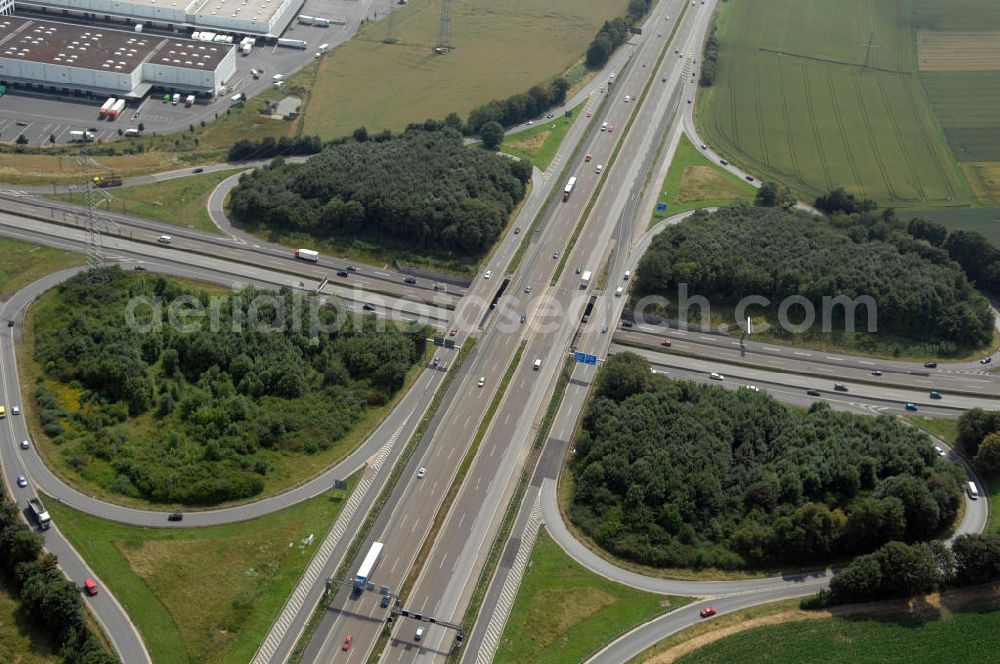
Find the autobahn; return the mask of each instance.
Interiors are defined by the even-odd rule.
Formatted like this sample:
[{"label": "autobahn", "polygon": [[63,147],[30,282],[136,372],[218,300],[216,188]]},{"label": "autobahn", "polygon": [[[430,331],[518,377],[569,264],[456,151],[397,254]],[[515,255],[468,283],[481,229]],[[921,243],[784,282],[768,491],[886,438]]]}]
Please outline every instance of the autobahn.
[{"label": "autobahn", "polygon": [[[563,250],[598,181],[583,163],[585,171],[568,203],[552,205],[542,222],[518,274],[514,276],[501,307],[482,324],[488,302],[519,239],[509,235],[488,264],[496,276],[491,280],[477,279],[453,315],[457,321],[468,321],[457,340],[464,341],[468,332],[479,335],[479,346],[470,357],[454,390],[454,398],[417,458],[409,466],[427,466],[429,476],[420,482],[405,478],[372,531],[392,545],[379,569],[387,572],[386,580],[402,579],[444,495],[499,380],[521,340],[526,350],[451,510],[421,575],[406,602],[451,619],[459,618],[470,587],[524,459],[524,453],[556,377],[558,367],[576,332],[582,304],[577,276],[568,268],[554,286],[548,286],[558,262],[550,254]],[[605,172],[606,184],[566,266],[603,264],[612,246],[628,246],[643,229],[636,226],[642,183],[670,120],[664,110],[677,107],[677,94],[652,94],[638,113],[634,128],[625,138],[619,161]],[[594,99],[595,124],[578,123],[560,150],[566,158],[588,152],[602,156],[610,154],[610,135],[596,130],[604,116],[620,128],[634,107],[623,107],[621,97],[653,70],[636,64],[650,52],[642,47],[655,42],[648,31],[634,58],[598,115]],[[382,623],[375,596],[365,596],[354,604],[336,603],[316,634],[323,641],[311,644],[307,654],[319,659],[338,650],[344,631],[358,625],[355,648],[348,657],[360,659],[367,631],[376,634]],[[412,622],[404,621],[383,657],[395,661],[437,656],[447,650],[444,633],[433,629],[420,649],[411,644]],[[688,57],[668,58],[661,73],[684,81],[689,70],[669,68],[687,65],[711,9],[711,4],[695,13],[697,21],[676,36]],[[395,430],[391,425],[412,424],[412,415],[434,390],[435,372],[428,372],[429,378],[410,393],[414,410],[397,407],[398,419],[385,423],[373,437],[369,454]],[[556,430],[564,441],[586,394],[592,369],[579,367]],[[593,324],[581,329],[578,347],[605,353],[612,337]],[[547,330],[542,296],[568,301],[567,312]],[[129,250],[165,263],[171,259],[157,246]],[[601,307],[613,322],[618,305],[608,289],[601,297]],[[610,272],[617,281],[626,262],[626,253],[616,252]],[[179,245],[166,251],[186,257],[191,253]],[[529,367],[535,356],[544,361],[538,372]],[[479,376],[489,377],[484,390],[475,386]],[[669,13],[676,15],[679,3],[664,3]],[[522,312],[530,317],[523,329],[516,318]],[[526,286],[534,286],[530,298],[520,296]],[[235,511],[220,518],[233,521]],[[577,140],[587,141],[573,153]],[[600,220],[615,219],[613,224],[600,224]],[[183,525],[199,525],[190,518]]]}]

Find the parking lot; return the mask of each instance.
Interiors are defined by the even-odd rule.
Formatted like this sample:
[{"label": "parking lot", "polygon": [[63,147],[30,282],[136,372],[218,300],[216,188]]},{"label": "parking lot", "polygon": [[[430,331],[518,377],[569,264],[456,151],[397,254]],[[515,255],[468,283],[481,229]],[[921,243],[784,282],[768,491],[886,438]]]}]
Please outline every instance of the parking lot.
[{"label": "parking lot", "polygon": [[[62,95],[12,87],[0,99],[0,140],[13,143],[22,134],[30,145],[48,145],[53,137],[56,144],[69,143],[72,130],[91,130],[99,141],[118,140],[119,133],[142,124],[145,132],[168,133],[185,130],[189,125],[212,121],[231,105],[230,97],[238,92],[252,97],[270,86],[274,73],[291,74],[313,60],[320,43],[334,47],[352,37],[362,18],[382,17],[399,6],[392,0],[308,0],[299,13],[346,21],[343,25],[334,23],[328,27],[300,25],[294,19],[282,36],[308,41],[308,49],[300,49],[267,45],[255,47],[248,56],[237,54],[237,71],[226,84],[225,90],[211,100],[201,97],[192,108],[162,102],[164,91],[151,93],[141,100],[132,100],[116,120],[99,119],[98,110],[108,96]],[[257,81],[252,78],[250,69],[263,69],[265,73]]]}]

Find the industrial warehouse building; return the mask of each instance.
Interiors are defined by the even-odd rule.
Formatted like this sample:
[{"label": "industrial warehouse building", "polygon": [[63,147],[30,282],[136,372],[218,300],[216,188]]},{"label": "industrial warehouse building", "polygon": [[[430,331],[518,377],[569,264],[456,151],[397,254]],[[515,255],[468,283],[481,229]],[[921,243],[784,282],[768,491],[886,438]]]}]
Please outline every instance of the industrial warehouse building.
[{"label": "industrial warehouse building", "polygon": [[153,88],[189,93],[214,94],[236,71],[235,49],[232,45],[211,43],[89,26],[37,20],[8,15],[0,17],[0,84],[19,85],[65,94],[82,93],[139,99]]},{"label": "industrial warehouse building", "polygon": [[119,22],[129,25],[139,23],[172,31],[201,30],[225,31],[243,35],[277,38],[302,6],[305,0],[30,0],[16,3],[19,8],[42,11],[55,16],[59,14],[90,20]]}]

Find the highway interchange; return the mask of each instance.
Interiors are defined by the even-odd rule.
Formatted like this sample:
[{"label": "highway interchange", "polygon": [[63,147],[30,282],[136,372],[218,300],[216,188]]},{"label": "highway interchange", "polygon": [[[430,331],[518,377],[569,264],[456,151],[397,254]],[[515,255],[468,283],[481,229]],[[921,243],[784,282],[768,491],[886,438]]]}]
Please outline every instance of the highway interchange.
[{"label": "highway interchange", "polygon": [[[489,661],[484,633],[495,614],[503,622],[500,587],[510,575],[514,554],[531,519],[540,520],[566,551],[592,569],[624,583],[674,594],[712,598],[720,612],[815,591],[827,581],[828,572],[796,578],[710,584],[637,578],[586,551],[565,529],[555,501],[555,482],[596,368],[578,364],[536,468],[527,468],[528,453],[569,350],[598,355],[631,350],[649,357],[658,373],[704,381],[712,370],[724,373],[723,388],[753,383],[791,404],[809,404],[805,389],[817,389],[834,407],[868,413],[903,412],[902,403],[917,403],[922,414],[952,418],[971,406],[994,408],[1000,387],[978,364],[951,365],[932,372],[911,363],[878,361],[883,376],[871,376],[874,360],[752,341],[648,325],[617,329],[625,299],[612,295],[625,270],[633,268],[652,235],[644,226],[651,206],[647,181],[670,157],[670,138],[687,129],[692,80],[714,4],[664,0],[654,9],[643,30],[581,95],[577,112],[593,114],[574,123],[554,162],[579,165],[536,179],[532,194],[512,226],[531,233],[528,249],[497,310],[487,307],[523,237],[510,230],[483,268],[495,276],[441,294],[427,278],[407,285],[396,270],[362,265],[346,279],[335,276],[345,262],[325,257],[318,266],[292,260],[289,248],[273,246],[228,228],[224,238],[104,212],[104,251],[109,260],[223,284],[297,288],[343,299],[350,308],[373,301],[378,315],[425,321],[442,331],[457,326],[456,342],[477,338],[440,409],[375,522],[359,556],[371,541],[384,542],[386,552],[377,569],[377,582],[405,595],[405,608],[442,620],[460,622],[521,472],[533,475],[503,559],[466,646],[465,661]],[[323,474],[287,492],[244,505],[189,513],[180,524],[167,524],[164,512],[127,508],[94,499],[61,482],[32,450],[20,450],[13,442],[29,437],[21,417],[8,417],[3,424],[10,442],[0,449],[8,492],[21,499],[26,491],[14,488],[13,478],[24,473],[39,491],[88,513],[122,522],[165,527],[194,527],[252,518],[290,506],[329,489],[333,481],[364,467],[393,441],[346,531],[356,532],[447,372],[429,368],[363,446]],[[366,661],[388,615],[376,592],[354,597],[345,588],[335,594],[305,650],[303,661]],[[3,193],[0,234],[78,251],[85,239],[77,208],[10,191]],[[0,341],[0,375],[3,404],[26,404],[17,382],[15,349],[25,308],[36,296],[68,275],[58,273],[30,285],[2,305],[0,319],[16,321]],[[455,632],[432,627],[419,644],[413,640],[416,621],[398,618],[380,659],[385,662],[442,660],[453,647]],[[402,587],[504,375],[520,348],[520,359],[464,477],[412,587]],[[87,600],[125,662],[150,661],[140,637],[110,591]],[[620,661],[693,622],[696,604],[640,627],[593,661]],[[257,660],[285,661],[324,591],[321,583],[304,589],[300,607]],[[44,536],[72,580],[95,576],[59,533],[57,523]],[[602,292],[580,289],[576,265],[599,272],[606,263],[610,280]],[[957,532],[977,532],[985,526],[987,501],[967,502],[966,517]],[[352,538],[348,535],[336,541],[320,567],[325,578],[338,567]],[[576,190],[565,204],[549,193],[561,189],[567,173],[578,177]],[[224,224],[223,192],[210,200],[214,220]],[[598,296],[590,322],[579,322],[589,293]],[[585,152],[607,166],[600,176],[582,159]],[[458,351],[442,350],[444,368],[453,363]],[[600,93],[611,70],[617,74],[614,86]],[[165,231],[174,237],[169,247],[155,241]],[[346,654],[339,647],[349,633],[355,640]],[[945,393],[940,402],[927,399],[931,388]],[[570,251],[566,246],[583,219],[582,229]],[[415,480],[417,467],[428,468],[425,479]],[[603,120],[616,127],[612,133],[599,130]],[[846,384],[848,393],[833,390],[834,382]],[[550,314],[552,301],[560,304],[560,315]]]}]

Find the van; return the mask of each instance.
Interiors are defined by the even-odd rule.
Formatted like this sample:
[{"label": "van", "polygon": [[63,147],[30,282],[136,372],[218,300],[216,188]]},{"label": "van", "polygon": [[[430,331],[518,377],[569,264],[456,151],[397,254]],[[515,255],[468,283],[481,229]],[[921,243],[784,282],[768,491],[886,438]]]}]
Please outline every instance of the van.
[{"label": "van", "polygon": [[970,499],[974,500],[978,499],[979,494],[978,490],[974,481],[968,481],[967,492]]},{"label": "van", "polygon": [[604,121],[601,126],[601,130],[602,132],[607,131],[608,126],[608,122]]},{"label": "van", "polygon": [[618,286],[615,292],[615,296],[617,297],[621,297],[623,293],[623,288],[622,286]]},{"label": "van", "polygon": [[419,627],[416,631],[414,636],[414,640],[417,641],[421,641],[424,635],[425,629],[424,627]]},{"label": "van", "polygon": [[535,370],[539,370],[543,361],[539,358],[534,359],[533,368]]},{"label": "van", "polygon": [[631,274],[630,270],[627,270],[624,272],[623,279],[626,280],[626,281],[630,279]]}]

